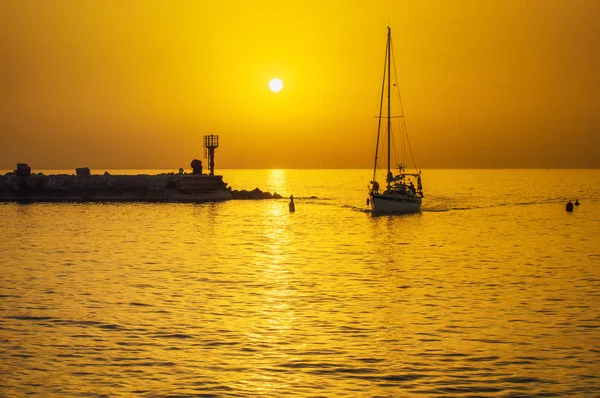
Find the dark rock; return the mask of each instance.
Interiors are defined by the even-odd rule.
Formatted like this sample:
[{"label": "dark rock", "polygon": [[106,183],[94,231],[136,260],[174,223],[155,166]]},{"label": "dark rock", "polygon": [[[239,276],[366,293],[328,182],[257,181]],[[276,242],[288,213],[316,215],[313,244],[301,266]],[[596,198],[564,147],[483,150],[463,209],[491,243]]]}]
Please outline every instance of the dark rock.
[{"label": "dark rock", "polygon": [[83,167],[79,168],[76,168],[76,175],[79,176],[90,176],[91,174],[90,169],[87,167]]},{"label": "dark rock", "polygon": [[282,199],[282,196],[276,193],[272,194],[269,192],[264,192],[258,188],[253,189],[252,191],[242,190],[234,190],[229,187],[229,191],[231,192],[233,199],[246,200],[272,199]]},{"label": "dark rock", "polygon": [[26,177],[31,175],[31,168],[25,163],[17,163],[17,167],[15,171],[17,176],[20,177]]},{"label": "dark rock", "polygon": [[195,159],[191,161],[191,166],[193,170],[193,174],[202,174],[202,169],[203,169],[202,165],[202,161],[198,160],[199,159]]}]

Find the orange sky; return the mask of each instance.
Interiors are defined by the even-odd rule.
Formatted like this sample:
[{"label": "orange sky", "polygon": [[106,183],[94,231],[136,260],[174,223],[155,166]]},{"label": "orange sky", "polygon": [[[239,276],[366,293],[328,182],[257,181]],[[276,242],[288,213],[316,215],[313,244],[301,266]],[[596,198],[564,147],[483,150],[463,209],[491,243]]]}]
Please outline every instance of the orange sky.
[{"label": "orange sky", "polygon": [[[27,0],[1,0],[0,4],[0,169],[13,169],[17,162],[27,162],[35,169],[88,167],[95,168],[189,168],[190,160],[203,157],[202,135],[219,134],[221,146],[216,153],[217,168],[368,168],[372,166],[374,117],[377,113],[387,25],[391,23],[397,65],[408,129],[417,161],[422,168],[501,167],[600,167],[600,1],[588,0],[327,1],[267,1]],[[285,86],[279,94],[268,91],[268,80],[280,76]]]}]

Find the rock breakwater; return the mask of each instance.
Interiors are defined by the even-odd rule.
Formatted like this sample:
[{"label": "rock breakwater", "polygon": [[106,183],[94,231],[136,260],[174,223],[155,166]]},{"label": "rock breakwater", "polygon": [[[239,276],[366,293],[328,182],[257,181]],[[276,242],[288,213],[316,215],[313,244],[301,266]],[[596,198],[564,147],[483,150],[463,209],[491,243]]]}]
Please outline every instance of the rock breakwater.
[{"label": "rock breakwater", "polygon": [[69,201],[80,202],[129,201],[152,202],[206,202],[236,199],[280,199],[282,195],[264,192],[257,188],[251,191],[241,190],[232,190],[223,180],[223,176],[216,175],[177,173],[166,173],[154,175],[112,175],[106,172],[100,175],[92,175],[87,168],[78,168],[76,175],[61,174],[49,175],[31,173],[30,167],[25,164],[18,164],[17,169],[0,177],[0,201],[25,202],[52,202]]}]

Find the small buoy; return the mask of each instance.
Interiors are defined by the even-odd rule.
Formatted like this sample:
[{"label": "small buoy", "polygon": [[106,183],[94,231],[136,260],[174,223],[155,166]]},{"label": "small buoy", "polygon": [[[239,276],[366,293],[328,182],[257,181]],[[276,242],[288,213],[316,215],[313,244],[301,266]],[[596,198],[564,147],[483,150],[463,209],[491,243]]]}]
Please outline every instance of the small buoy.
[{"label": "small buoy", "polygon": [[576,199],[575,204],[575,206],[579,206],[580,204],[578,200],[579,199]]},{"label": "small buoy", "polygon": [[571,201],[568,201],[567,205],[566,203],[566,211],[568,212],[572,212],[573,210],[573,203]]},{"label": "small buoy", "polygon": [[295,206],[293,198],[293,195],[290,196],[289,208],[289,212],[295,212]]}]

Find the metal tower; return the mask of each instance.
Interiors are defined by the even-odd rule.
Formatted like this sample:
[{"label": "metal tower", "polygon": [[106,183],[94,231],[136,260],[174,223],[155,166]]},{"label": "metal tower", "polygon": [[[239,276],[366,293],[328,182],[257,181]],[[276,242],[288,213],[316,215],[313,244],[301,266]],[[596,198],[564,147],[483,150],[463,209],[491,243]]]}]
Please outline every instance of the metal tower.
[{"label": "metal tower", "polygon": [[209,167],[209,175],[214,175],[214,152],[218,145],[218,135],[204,135],[204,146],[205,150],[204,157],[208,159]]}]

